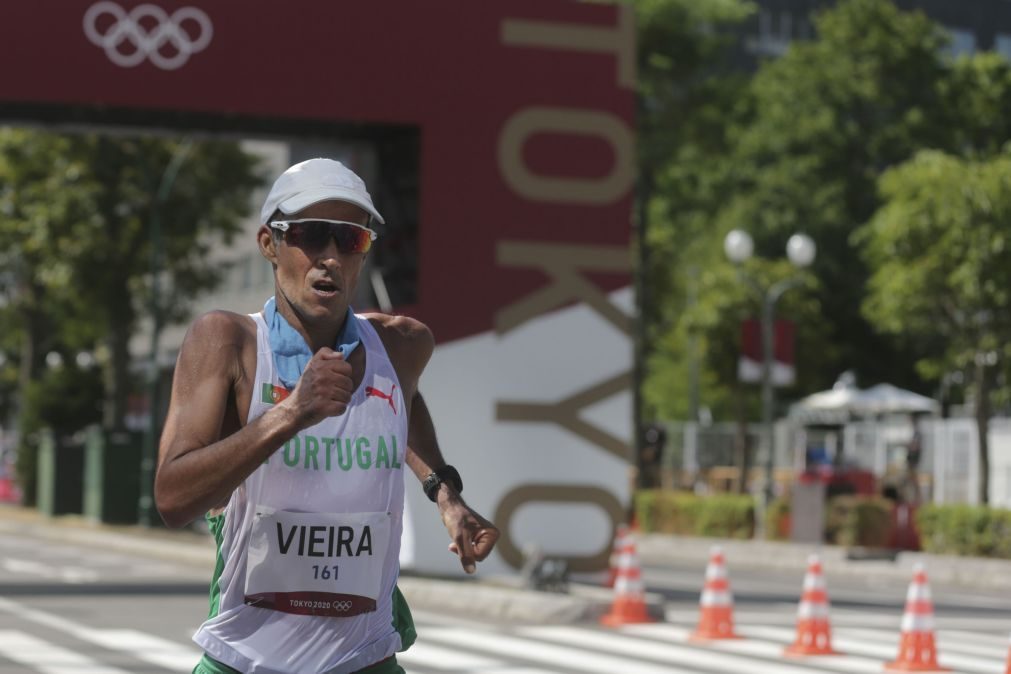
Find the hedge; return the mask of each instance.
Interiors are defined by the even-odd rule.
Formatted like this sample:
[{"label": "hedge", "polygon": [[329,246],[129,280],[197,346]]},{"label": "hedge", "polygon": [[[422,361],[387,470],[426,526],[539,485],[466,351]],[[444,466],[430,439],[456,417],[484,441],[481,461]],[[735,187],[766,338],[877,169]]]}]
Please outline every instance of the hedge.
[{"label": "hedge", "polygon": [[[699,496],[686,492],[655,490],[640,490],[635,493],[635,511],[639,527],[646,532],[747,539],[754,535],[754,501],[750,495],[722,494]],[[887,547],[892,533],[892,504],[889,500],[874,496],[844,495],[831,498],[826,503],[824,537],[826,543],[846,546]],[[789,539],[790,500],[779,497],[770,504],[765,521],[768,538],[782,540]],[[986,536],[978,536],[979,541],[987,541],[992,548],[998,543],[1011,558],[1011,511],[1002,511],[1004,515],[1000,525],[989,529]],[[998,522],[991,510],[988,522]],[[920,520],[924,517],[925,507],[921,511]],[[977,554],[972,551],[960,554]],[[921,523],[921,533],[925,531]]]},{"label": "hedge", "polygon": [[635,493],[635,509],[638,525],[644,531],[688,535],[745,539],[752,538],[754,527],[754,502],[751,496],[725,494],[700,497],[690,493],[659,490],[640,490]]},{"label": "hedge", "polygon": [[825,518],[825,539],[827,543],[845,546],[886,547],[889,543],[892,531],[892,503],[885,498],[853,495],[844,495],[832,498],[828,501]]},{"label": "hedge", "polygon": [[984,506],[952,505],[922,505],[917,512],[916,518],[922,549],[931,553],[1011,559],[1011,510],[992,508]]}]

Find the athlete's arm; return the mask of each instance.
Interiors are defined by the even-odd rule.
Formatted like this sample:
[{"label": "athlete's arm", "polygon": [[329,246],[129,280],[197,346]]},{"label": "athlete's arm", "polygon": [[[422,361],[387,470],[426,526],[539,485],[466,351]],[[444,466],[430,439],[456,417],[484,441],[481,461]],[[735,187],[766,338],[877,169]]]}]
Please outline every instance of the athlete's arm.
[{"label": "athlete's arm", "polygon": [[[375,322],[382,326],[380,334],[397,371],[409,409],[408,447],[405,458],[418,480],[423,481],[432,471],[445,465],[429,410],[418,390],[419,380],[434,350],[434,338],[427,326],[411,318],[379,316]],[[490,553],[499,537],[499,532],[494,525],[468,506],[453,486],[444,482],[439,488],[436,501],[440,515],[451,539],[450,551],[458,555],[465,572],[475,572],[475,562],[485,559]]]},{"label": "athlete's arm", "polygon": [[222,438],[226,414],[236,415],[237,384],[246,375],[242,355],[251,338],[255,350],[255,338],[242,323],[247,318],[225,312],[212,312],[197,319],[184,339],[175,371],[170,405],[161,440],[154,492],[157,508],[169,527],[182,526],[213,508],[226,503],[232,491],[274,451],[301,429],[312,425],[327,416],[343,413],[351,394],[350,367],[339,354],[329,349],[321,349],[308,364],[298,385],[289,397],[249,424]]},{"label": "athlete's arm", "polygon": [[[491,552],[499,537],[499,531],[493,524],[468,506],[453,485],[443,481],[438,488],[436,500],[440,515],[451,539],[449,550],[458,555],[466,573],[475,573],[475,562],[484,560]],[[419,480],[423,481],[432,471],[446,465],[438,444],[431,415],[420,393],[416,391],[412,402],[409,423],[408,449],[406,455],[406,461]]]}]

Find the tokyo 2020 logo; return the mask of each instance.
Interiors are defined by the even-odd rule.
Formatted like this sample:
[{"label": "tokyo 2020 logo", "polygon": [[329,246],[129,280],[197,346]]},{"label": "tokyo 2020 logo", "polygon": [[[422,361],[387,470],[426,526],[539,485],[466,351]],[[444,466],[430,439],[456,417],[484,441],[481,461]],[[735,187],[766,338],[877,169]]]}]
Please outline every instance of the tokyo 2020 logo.
[{"label": "tokyo 2020 logo", "polygon": [[205,12],[195,7],[183,7],[170,14],[154,4],[141,4],[128,12],[115,2],[107,0],[93,4],[84,15],[83,24],[85,34],[92,43],[103,49],[110,60],[121,67],[134,67],[147,60],[163,70],[175,70],[186,64],[191,56],[205,49],[211,41],[213,33],[212,23]]}]

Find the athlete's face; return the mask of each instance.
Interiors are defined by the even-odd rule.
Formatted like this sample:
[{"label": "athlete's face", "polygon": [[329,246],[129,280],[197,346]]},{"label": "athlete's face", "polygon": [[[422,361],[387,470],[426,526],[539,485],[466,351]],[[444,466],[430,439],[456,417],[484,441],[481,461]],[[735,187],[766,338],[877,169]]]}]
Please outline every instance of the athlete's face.
[{"label": "athlete's face", "polygon": [[[356,289],[366,253],[342,253],[332,236],[321,249],[297,245],[289,236],[277,236],[266,225],[259,230],[258,239],[262,254],[274,264],[278,307],[283,302],[290,306],[298,318],[308,323],[315,323],[344,315]],[[283,216],[284,221],[314,218],[345,221],[366,225],[369,219],[367,213],[357,206],[344,201],[322,201],[292,214]]]}]

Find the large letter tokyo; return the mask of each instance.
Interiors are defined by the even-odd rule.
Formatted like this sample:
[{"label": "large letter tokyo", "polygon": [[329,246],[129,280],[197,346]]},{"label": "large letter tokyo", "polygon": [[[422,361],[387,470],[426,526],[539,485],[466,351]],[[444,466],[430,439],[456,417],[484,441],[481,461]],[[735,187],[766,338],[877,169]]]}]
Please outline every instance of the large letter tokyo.
[{"label": "large letter tokyo", "polygon": [[[498,163],[504,181],[514,193],[530,201],[564,205],[604,206],[627,198],[634,182],[634,137],[627,121],[609,111],[545,105],[541,103],[516,110],[505,122],[498,139]],[[578,242],[568,244],[551,241],[499,241],[496,262],[503,267],[539,269],[551,280],[548,284],[497,312],[496,332],[502,336],[551,311],[575,302],[590,306],[600,319],[601,329],[615,329],[630,336],[631,318],[586,276],[590,273],[621,273],[630,271],[630,251],[627,245],[595,245]],[[588,54],[614,54],[618,87],[631,88],[634,82],[634,23],[631,9],[621,5],[614,27],[588,26],[518,19],[504,19],[501,34],[503,43],[511,47],[548,49],[564,52],[570,58]],[[585,441],[585,451],[600,451],[627,462],[632,453],[628,442],[578,416],[584,408],[631,389],[631,372],[608,377],[553,403],[499,400],[495,415],[499,422],[552,423]],[[545,482],[523,484],[510,490],[499,502],[494,519],[502,531],[499,550],[506,562],[517,568],[523,563],[523,553],[511,530],[513,516],[524,504],[539,503],[546,507],[582,505],[600,508],[614,527],[623,517],[623,506],[615,494],[599,485]],[[605,175],[592,177],[543,174],[527,164],[523,149],[533,136],[551,134],[583,135],[605,142],[614,158]],[[606,568],[611,548],[609,539],[595,553],[578,555],[565,550],[544,551],[554,557],[565,559],[573,571],[591,571]]]}]

